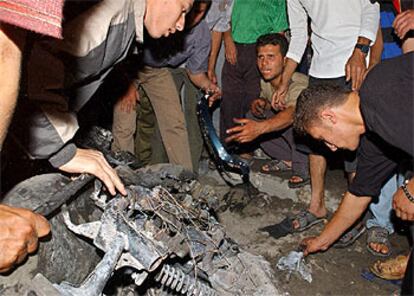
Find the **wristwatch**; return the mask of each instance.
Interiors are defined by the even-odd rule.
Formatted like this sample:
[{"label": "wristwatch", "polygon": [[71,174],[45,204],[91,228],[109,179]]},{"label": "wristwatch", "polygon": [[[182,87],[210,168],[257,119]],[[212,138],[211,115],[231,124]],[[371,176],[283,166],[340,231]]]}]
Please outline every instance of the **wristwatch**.
[{"label": "wristwatch", "polygon": [[413,204],[414,202],[414,197],[409,191],[407,187],[407,186],[409,182],[409,180],[405,180],[401,187],[404,193],[408,200],[409,199]]},{"label": "wristwatch", "polygon": [[359,49],[361,52],[367,55],[370,49],[370,46],[368,45],[363,44],[359,43],[358,42],[355,46],[355,48]]}]

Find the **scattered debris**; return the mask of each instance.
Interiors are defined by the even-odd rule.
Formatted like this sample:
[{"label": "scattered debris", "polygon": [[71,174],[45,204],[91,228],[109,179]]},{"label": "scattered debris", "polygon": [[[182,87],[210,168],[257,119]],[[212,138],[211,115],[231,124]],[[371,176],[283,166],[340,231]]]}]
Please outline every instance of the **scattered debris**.
[{"label": "scattered debris", "polygon": [[302,278],[310,283],[312,282],[312,271],[311,266],[306,264],[304,258],[303,252],[291,251],[288,255],[280,258],[277,264],[277,268],[280,270],[287,270],[289,271],[288,275],[288,279],[289,279],[292,272],[298,272],[299,274]]}]

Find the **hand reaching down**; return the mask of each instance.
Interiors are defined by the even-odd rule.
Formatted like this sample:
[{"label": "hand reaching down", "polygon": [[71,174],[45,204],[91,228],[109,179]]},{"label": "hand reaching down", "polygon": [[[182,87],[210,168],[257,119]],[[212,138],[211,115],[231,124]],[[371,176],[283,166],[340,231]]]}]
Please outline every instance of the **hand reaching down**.
[{"label": "hand reaching down", "polygon": [[70,173],[88,173],[94,175],[104,183],[108,190],[112,195],[116,194],[116,189],[123,195],[127,194],[124,186],[117,174],[115,170],[110,166],[104,157],[102,153],[96,150],[83,149],[77,148],[75,156],[68,162],[59,168],[61,170]]}]

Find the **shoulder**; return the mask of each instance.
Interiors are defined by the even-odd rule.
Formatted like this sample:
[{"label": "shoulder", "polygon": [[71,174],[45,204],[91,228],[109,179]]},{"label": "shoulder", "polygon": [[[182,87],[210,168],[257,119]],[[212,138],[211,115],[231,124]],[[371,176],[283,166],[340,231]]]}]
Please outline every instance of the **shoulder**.
[{"label": "shoulder", "polygon": [[288,97],[286,101],[295,104],[297,99],[303,90],[307,88],[309,83],[309,77],[301,73],[295,72],[292,77],[289,86],[287,95]]}]

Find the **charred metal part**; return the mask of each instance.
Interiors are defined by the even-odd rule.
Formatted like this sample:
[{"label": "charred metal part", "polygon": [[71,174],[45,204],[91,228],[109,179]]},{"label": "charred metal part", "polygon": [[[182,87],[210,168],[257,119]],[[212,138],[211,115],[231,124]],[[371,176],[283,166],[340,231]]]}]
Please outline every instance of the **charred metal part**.
[{"label": "charred metal part", "polygon": [[249,179],[250,169],[249,165],[238,157],[234,155],[230,155],[225,148],[218,137],[213,124],[210,113],[210,109],[208,103],[209,95],[203,95],[199,100],[197,107],[197,112],[199,120],[200,127],[207,146],[214,158],[215,163],[218,169],[222,171],[230,170],[239,173],[242,177],[243,182],[248,182]]},{"label": "charred metal part", "polygon": [[155,278],[156,281],[162,284],[163,288],[168,288],[183,295],[194,296],[218,296],[218,294],[211,288],[205,284],[199,281],[193,277],[185,273],[178,268],[175,268],[167,264],[165,264]]},{"label": "charred metal part", "polygon": [[122,235],[118,235],[115,239],[111,244],[110,248],[103,258],[96,267],[94,271],[87,277],[80,287],[73,287],[71,284],[64,282],[58,285],[53,285],[59,292],[63,296],[92,296],[101,295],[104,289],[116,266],[121,255],[124,250],[125,244],[125,239]]},{"label": "charred metal part", "polygon": [[[49,272],[47,277],[51,283],[63,283],[54,287],[66,295],[100,295],[104,285],[119,284],[121,288],[132,284],[141,295],[214,295],[226,296],[235,295],[271,296],[280,294],[271,281],[270,265],[261,257],[252,255],[241,250],[236,242],[229,238],[224,228],[218,223],[213,210],[219,205],[214,190],[201,184],[189,173],[182,168],[170,165],[160,165],[134,170],[125,166],[117,168],[129,194],[125,197],[119,195],[112,197],[105,194],[99,181],[94,184],[86,183],[87,188],[78,191],[79,196],[61,210],[62,214],[53,226],[52,236],[58,234],[66,225],[70,232],[89,239],[81,241],[90,246],[93,250],[98,249],[107,254],[98,265],[96,260],[92,266],[96,266],[93,272],[82,270],[82,278],[76,280],[76,286],[64,283],[70,281],[60,277],[52,280]],[[60,250],[66,248],[69,235],[57,239],[66,245],[59,245],[59,251],[54,250],[44,253],[54,256],[51,262],[62,257],[67,258]],[[75,203],[86,209],[98,212],[98,216],[81,218],[73,211]],[[83,257],[75,253],[70,253],[70,258],[75,260],[80,257],[84,260],[93,253],[89,248]],[[116,282],[116,278],[123,278],[125,282]],[[74,250],[83,253],[83,246]],[[65,185],[59,189],[64,196]],[[77,202],[86,199],[89,204]],[[60,261],[60,266],[64,266],[64,261]],[[78,271],[70,269],[72,274]]]},{"label": "charred metal part", "polygon": [[94,149],[102,152],[109,163],[113,166],[118,166],[122,165],[130,167],[136,169],[142,166],[135,156],[131,153],[126,151],[122,151],[114,152],[111,149],[111,144],[113,140],[112,134],[110,131],[98,126],[94,126],[86,130],[84,130],[78,133],[75,140],[76,145],[83,148]]},{"label": "charred metal part", "polygon": [[[28,208],[41,215],[48,216],[77,194],[77,193],[95,178],[91,175],[83,174],[73,180],[60,174],[45,174],[43,175],[38,175],[21,182],[9,191],[2,201],[4,203],[13,206]],[[33,198],[35,196],[42,196],[39,199]]]}]

